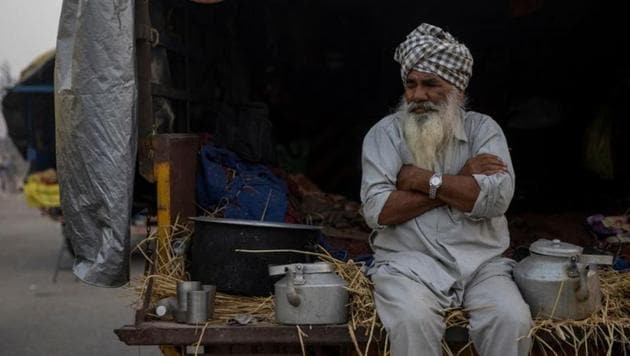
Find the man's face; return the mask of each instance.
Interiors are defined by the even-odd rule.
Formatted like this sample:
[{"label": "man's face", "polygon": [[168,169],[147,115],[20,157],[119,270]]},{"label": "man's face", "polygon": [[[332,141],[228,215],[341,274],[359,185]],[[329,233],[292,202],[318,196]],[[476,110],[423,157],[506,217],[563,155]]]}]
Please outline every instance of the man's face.
[{"label": "man's face", "polygon": [[[405,84],[404,97],[408,104],[414,103],[418,104],[428,102],[434,104],[433,106],[439,105],[447,101],[447,96],[454,90],[455,90],[453,86],[441,78],[433,74],[412,70],[411,70],[408,76]],[[415,113],[423,113],[432,110],[424,106],[415,106],[411,111]]]}]

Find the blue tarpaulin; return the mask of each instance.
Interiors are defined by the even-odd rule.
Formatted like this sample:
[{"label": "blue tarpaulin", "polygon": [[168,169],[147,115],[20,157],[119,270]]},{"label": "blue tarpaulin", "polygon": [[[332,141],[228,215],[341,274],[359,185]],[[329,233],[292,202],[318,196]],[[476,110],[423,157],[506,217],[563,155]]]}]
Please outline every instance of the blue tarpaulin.
[{"label": "blue tarpaulin", "polygon": [[197,202],[204,209],[211,212],[222,208],[222,216],[226,218],[252,220],[261,220],[264,211],[264,221],[275,222],[284,222],[287,209],[287,185],[283,180],[275,176],[267,166],[241,160],[234,152],[216,146],[212,144],[207,144],[201,149],[199,159],[200,167],[197,179]]}]

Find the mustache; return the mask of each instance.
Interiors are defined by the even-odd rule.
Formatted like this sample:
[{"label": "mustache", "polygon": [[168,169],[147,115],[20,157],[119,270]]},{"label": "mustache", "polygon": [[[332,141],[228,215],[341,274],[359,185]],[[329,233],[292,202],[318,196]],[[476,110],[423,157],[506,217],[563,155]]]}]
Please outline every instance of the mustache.
[{"label": "mustache", "polygon": [[412,112],[416,111],[417,109],[421,109],[425,112],[435,111],[439,111],[439,106],[429,101],[425,101],[421,102],[412,102],[407,104],[407,112],[411,113]]}]

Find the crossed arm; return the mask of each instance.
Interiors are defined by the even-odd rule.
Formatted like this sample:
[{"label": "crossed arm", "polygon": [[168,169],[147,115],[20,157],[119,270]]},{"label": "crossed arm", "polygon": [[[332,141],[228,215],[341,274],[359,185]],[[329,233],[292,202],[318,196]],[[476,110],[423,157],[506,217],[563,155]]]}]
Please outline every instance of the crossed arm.
[{"label": "crossed arm", "polygon": [[469,159],[457,175],[443,176],[443,181],[435,199],[428,198],[429,180],[434,173],[428,170],[409,165],[403,166],[398,174],[396,188],[389,196],[378,218],[378,224],[383,225],[392,225],[402,223],[423,214],[432,209],[445,204],[465,212],[471,212],[481,190],[477,182],[473,177],[473,174],[493,175],[498,173],[507,172],[507,165],[498,157],[491,154],[481,154]]}]

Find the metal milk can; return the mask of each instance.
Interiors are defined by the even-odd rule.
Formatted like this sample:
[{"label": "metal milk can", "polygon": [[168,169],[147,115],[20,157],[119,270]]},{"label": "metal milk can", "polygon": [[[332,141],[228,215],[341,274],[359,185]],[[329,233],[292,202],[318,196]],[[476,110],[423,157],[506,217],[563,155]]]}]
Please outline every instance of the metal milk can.
[{"label": "metal milk can", "polygon": [[334,324],[345,323],[347,319],[348,292],[344,281],[336,275],[334,265],[323,262],[303,264],[298,263],[268,267],[270,276],[286,275],[275,284],[275,315],[277,323],[286,324]]},{"label": "metal milk can", "polygon": [[596,264],[612,264],[612,256],[582,255],[583,247],[555,240],[540,239],[530,245],[531,255],[519,262],[515,267],[513,273],[515,281],[519,288],[525,301],[530,306],[532,317],[539,317],[563,320],[569,319],[574,320],[585,319],[601,307],[601,295]]}]

